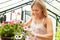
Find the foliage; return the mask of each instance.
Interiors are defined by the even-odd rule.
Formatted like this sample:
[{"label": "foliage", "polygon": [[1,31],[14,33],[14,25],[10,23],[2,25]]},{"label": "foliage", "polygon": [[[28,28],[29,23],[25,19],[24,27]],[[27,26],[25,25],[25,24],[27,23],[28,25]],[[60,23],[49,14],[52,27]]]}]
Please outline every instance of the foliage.
[{"label": "foliage", "polygon": [[57,29],[56,32],[56,40],[60,40],[60,26],[57,26],[56,29]]},{"label": "foliage", "polygon": [[25,32],[24,34],[24,30],[23,26],[20,26],[21,23],[16,23],[14,24],[3,24],[0,29],[0,33],[1,37],[11,37],[11,39],[15,39],[16,34],[17,35],[19,35],[23,34],[22,38],[20,39],[23,40],[25,38],[26,34]]}]

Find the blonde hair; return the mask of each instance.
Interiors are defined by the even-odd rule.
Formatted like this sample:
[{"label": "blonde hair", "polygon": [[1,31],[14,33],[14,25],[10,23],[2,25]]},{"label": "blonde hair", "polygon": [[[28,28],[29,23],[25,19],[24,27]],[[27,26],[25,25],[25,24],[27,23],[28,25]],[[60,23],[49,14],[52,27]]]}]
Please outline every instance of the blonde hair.
[{"label": "blonde hair", "polygon": [[[43,0],[35,0],[31,5],[31,9],[34,5],[38,5],[36,6],[41,9],[44,16],[47,17],[47,11],[45,5],[42,1]],[[32,13],[31,15],[33,16],[35,14]]]}]

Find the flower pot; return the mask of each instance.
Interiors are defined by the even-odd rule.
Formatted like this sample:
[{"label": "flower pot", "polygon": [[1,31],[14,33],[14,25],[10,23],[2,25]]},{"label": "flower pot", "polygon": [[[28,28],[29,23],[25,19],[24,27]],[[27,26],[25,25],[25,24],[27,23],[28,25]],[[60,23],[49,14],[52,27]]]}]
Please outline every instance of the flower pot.
[{"label": "flower pot", "polygon": [[11,40],[11,37],[1,37],[2,40]]}]

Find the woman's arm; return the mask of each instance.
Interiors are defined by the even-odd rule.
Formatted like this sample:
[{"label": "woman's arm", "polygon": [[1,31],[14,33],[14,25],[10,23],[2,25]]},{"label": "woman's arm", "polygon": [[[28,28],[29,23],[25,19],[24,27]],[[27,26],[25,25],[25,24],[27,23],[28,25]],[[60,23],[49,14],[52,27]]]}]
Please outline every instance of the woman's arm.
[{"label": "woman's arm", "polygon": [[23,24],[23,26],[27,27],[31,24],[32,20],[32,18],[30,18],[27,22]]},{"label": "woman's arm", "polygon": [[47,28],[47,34],[42,34],[44,35],[40,34],[35,34],[35,36],[39,37],[41,39],[48,39],[53,37],[53,31],[51,18],[47,18],[46,21],[47,26],[46,24]]}]

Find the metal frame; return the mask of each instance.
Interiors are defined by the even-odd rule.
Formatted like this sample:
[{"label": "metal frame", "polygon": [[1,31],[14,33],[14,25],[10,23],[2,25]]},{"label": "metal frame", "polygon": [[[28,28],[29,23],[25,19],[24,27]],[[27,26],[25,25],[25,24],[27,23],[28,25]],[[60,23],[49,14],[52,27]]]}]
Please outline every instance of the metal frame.
[{"label": "metal frame", "polygon": [[46,2],[50,3],[54,1],[55,0],[48,0],[50,1],[44,0]]},{"label": "metal frame", "polygon": [[12,0],[7,0],[7,1],[0,3],[1,4],[11,1]]},{"label": "metal frame", "polygon": [[59,4],[60,2],[59,0],[56,0]]},{"label": "metal frame", "polygon": [[30,2],[27,2],[23,4],[13,7],[9,9],[5,10],[1,12],[0,13],[2,13],[6,12],[7,13],[13,11],[11,10],[15,10],[18,9],[27,5],[29,5],[33,2],[32,1],[28,1]]}]

